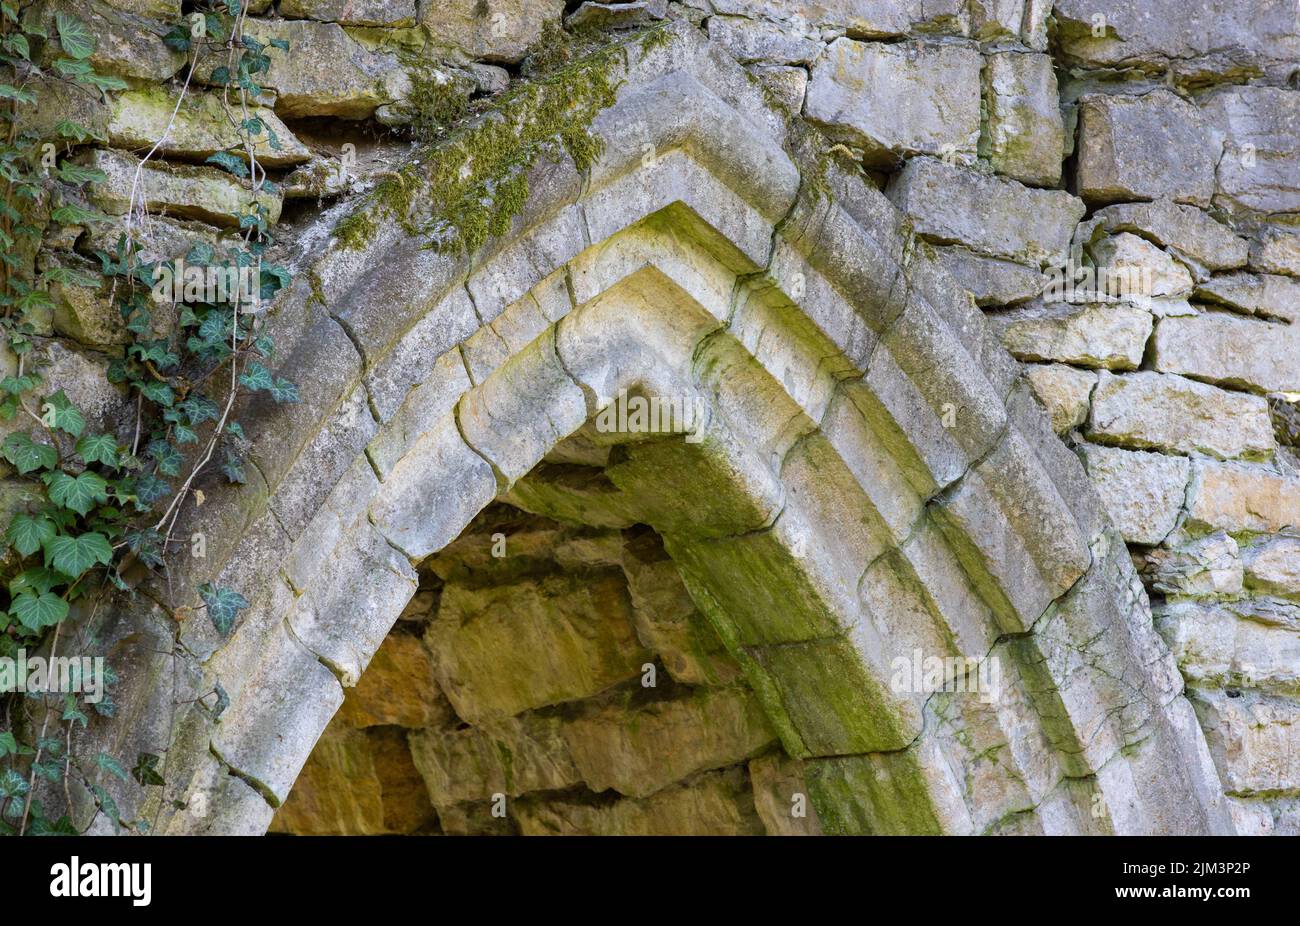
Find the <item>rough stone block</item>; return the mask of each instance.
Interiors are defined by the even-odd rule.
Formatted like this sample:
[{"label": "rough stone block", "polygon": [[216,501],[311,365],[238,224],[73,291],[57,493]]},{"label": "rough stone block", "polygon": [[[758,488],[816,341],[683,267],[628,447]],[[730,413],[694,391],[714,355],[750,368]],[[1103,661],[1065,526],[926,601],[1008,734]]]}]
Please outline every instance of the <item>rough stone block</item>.
[{"label": "rough stone block", "polygon": [[1089,304],[1081,306],[1059,304],[1040,304],[993,315],[991,320],[1007,349],[1018,359],[1033,361],[1055,361],[1087,367],[1132,371],[1140,366],[1153,323],[1150,313],[1144,309],[1125,304]]},{"label": "rough stone block", "polygon": [[1191,463],[1186,458],[1166,456],[1160,454],[1085,444],[1080,448],[1087,471],[1112,520],[1129,543],[1158,544],[1174,529],[1185,498]]}]

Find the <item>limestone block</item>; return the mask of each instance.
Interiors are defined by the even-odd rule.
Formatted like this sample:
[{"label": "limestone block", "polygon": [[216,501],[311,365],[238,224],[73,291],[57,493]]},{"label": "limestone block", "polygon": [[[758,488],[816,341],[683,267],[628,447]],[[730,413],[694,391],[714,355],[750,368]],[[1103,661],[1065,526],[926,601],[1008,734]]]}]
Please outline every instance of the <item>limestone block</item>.
[{"label": "limestone block", "polygon": [[645,797],[695,773],[731,765],[746,760],[776,741],[759,702],[744,688],[703,689],[678,697],[625,705],[620,700],[587,712],[564,724],[561,733],[582,779],[592,791],[614,790],[629,797]]},{"label": "limestone block", "polygon": [[761,61],[778,64],[811,64],[821,52],[823,45],[818,41],[792,32],[784,26],[762,20],[728,16],[713,16],[708,19],[708,32],[710,39],[717,42],[741,62]]},{"label": "limestone block", "polygon": [[1194,689],[1192,700],[1227,792],[1245,794],[1291,790],[1300,776],[1300,701],[1263,696],[1250,692],[1241,693]]},{"label": "limestone block", "polygon": [[1284,0],[1266,0],[1245,6],[1232,0],[1153,0],[1140,6],[1121,0],[1058,0],[1053,7],[1061,44],[1068,60],[1093,67],[1128,65],[1156,67],[1192,58],[1188,66],[1227,76],[1260,68],[1272,60],[1295,60],[1297,44],[1294,29],[1294,9]]},{"label": "limestone block", "polygon": [[1163,549],[1152,551],[1149,557],[1152,567],[1152,588],[1170,595],[1207,596],[1241,594],[1243,582],[1243,565],[1237,542],[1223,531],[1185,543],[1172,550]]},{"label": "limestone block", "polygon": [[390,632],[372,658],[355,687],[346,690],[343,704],[332,725],[359,728],[387,725],[409,728],[440,727],[454,722],[455,716],[447,700],[440,691],[434,674],[432,657],[420,637],[408,633]]},{"label": "limestone block", "polygon": [[1222,312],[1209,312],[1198,315],[1163,319],[1158,325],[1154,342],[1154,369],[1164,372],[1178,373],[1200,380],[1256,392],[1300,392],[1300,331],[1293,325],[1272,324]]},{"label": "limestone block", "polygon": [[[1059,183],[1065,147],[1064,124],[1059,107],[1057,83],[1051,57],[1045,54],[1028,54],[1017,52],[994,52],[987,56],[985,78],[988,88],[988,129],[991,138],[990,161],[995,171],[1031,185],[1052,187]],[[1018,14],[1022,0],[1009,0]],[[1017,14],[1014,26],[1018,32],[1019,18]]]},{"label": "limestone block", "polygon": [[601,2],[585,2],[566,17],[566,25],[571,29],[584,27],[610,29],[632,28],[647,25],[668,16],[668,0],[632,0],[632,2],[605,3]]},{"label": "limestone block", "polygon": [[476,590],[453,583],[445,586],[438,617],[427,626],[426,641],[435,657],[438,682],[461,718],[471,723],[511,716],[528,709],[587,697],[620,682],[640,675],[643,665],[654,658],[636,639],[632,611],[621,574],[609,571],[588,576],[565,574],[493,588]]},{"label": "limestone block", "polygon": [[842,37],[833,41],[811,71],[805,115],[839,141],[865,149],[869,163],[884,166],[905,155],[953,152],[973,158],[979,135],[981,56],[971,48],[911,42],[888,45],[865,43]]},{"label": "limestone block", "polygon": [[274,818],[269,831],[305,835],[369,835],[420,832],[432,824],[434,814],[401,732],[387,727],[367,731],[330,728],[313,749],[289,796]]},{"label": "limestone block", "polygon": [[1262,229],[1251,239],[1249,253],[1249,263],[1252,270],[1273,274],[1284,274],[1295,277],[1300,277],[1300,233],[1277,227]]},{"label": "limestone block", "polygon": [[279,14],[288,19],[307,19],[339,23],[344,25],[401,27],[415,25],[416,0],[283,0],[278,9]]},{"label": "limestone block", "polygon": [[409,734],[411,753],[433,803],[441,809],[451,804],[489,800],[496,793],[517,796],[530,791],[565,789],[582,782],[561,732],[562,724],[560,717],[526,713],[517,717],[494,720],[484,727],[418,730]]},{"label": "limestone block", "polygon": [[1257,538],[1244,548],[1242,553],[1247,587],[1253,591],[1294,598],[1300,595],[1300,538],[1293,534],[1283,534],[1274,536]]},{"label": "limestone block", "polygon": [[[151,211],[165,211],[172,215],[198,219],[224,227],[237,227],[240,214],[246,214],[250,204],[256,202],[267,210],[267,219],[272,224],[278,221],[282,202],[281,194],[264,191],[254,194],[236,177],[214,167],[160,166],[150,162],[141,169],[137,201]],[[128,209],[138,162],[131,155],[96,148],[83,158],[86,166],[103,171],[107,179],[92,186],[90,192],[91,201],[109,215],[124,215]]]},{"label": "limestone block", "polygon": [[1035,189],[931,158],[913,158],[891,182],[887,192],[894,204],[912,219],[918,233],[938,243],[961,243],[982,254],[1033,264],[1063,264],[1075,226],[1084,213],[1084,203],[1064,191]]},{"label": "limestone block", "polygon": [[1156,609],[1156,628],[1167,642],[1188,682],[1198,687],[1231,688],[1243,687],[1290,695],[1300,694],[1300,632],[1294,626],[1271,624],[1245,618],[1236,613],[1230,603],[1194,601],[1180,601],[1163,605]]},{"label": "limestone block", "polygon": [[964,288],[970,292],[979,306],[999,306],[1022,302],[1039,295],[1044,287],[1044,277],[1037,268],[1001,259],[979,255],[962,246],[936,247],[936,256],[941,266]]},{"label": "limestone block", "polygon": [[1116,376],[1103,371],[1094,394],[1087,433],[1090,439],[1134,449],[1154,449],[1183,453],[1202,453],[1222,459],[1244,458],[1263,459],[1270,456],[1276,447],[1265,399],[1231,392],[1171,374],[1144,371]]},{"label": "limestone block", "polygon": [[751,760],[748,766],[754,797],[755,808],[763,822],[767,835],[800,836],[821,835],[820,820],[808,794],[809,789],[806,783],[804,762],[778,753],[761,756]]},{"label": "limestone block", "polygon": [[1197,461],[1194,465],[1194,479],[1189,510],[1189,525],[1231,531],[1272,532],[1300,523],[1300,478],[1274,472],[1262,467],[1219,464],[1208,461]]},{"label": "limestone block", "polygon": [[254,138],[254,154],[259,164],[268,167],[286,167],[306,162],[312,154],[269,108],[250,105],[247,114],[234,108],[227,112],[218,93],[189,91],[179,107],[174,93],[163,87],[147,87],[113,95],[107,130],[109,143],[120,148],[148,150],[161,140],[157,152],[160,156],[202,161],[219,150],[244,158],[244,140],[238,126],[246,118],[259,118],[265,129]]},{"label": "limestone block", "polygon": [[1196,288],[1195,297],[1204,301],[1226,306],[1236,311],[1294,323],[1300,321],[1300,281],[1285,276],[1269,274],[1234,273],[1215,277]]},{"label": "limestone block", "polygon": [[1124,231],[1104,238],[1089,246],[1099,275],[1105,275],[1111,279],[1130,281],[1130,292],[1139,297],[1186,296],[1192,292],[1192,279],[1188,270],[1164,251],[1142,238]]},{"label": "limestone block", "polygon": [[1150,313],[1144,309],[1124,304],[1088,304],[1081,306],[1062,303],[1034,305],[993,315],[991,320],[1007,349],[1019,359],[1033,361],[1058,361],[1079,366],[1120,370],[1133,370],[1140,366],[1153,323]]},{"label": "limestone block", "polygon": [[[266,53],[271,62],[269,71],[258,75],[260,84],[276,93],[275,111],[283,118],[327,116],[349,119],[363,119],[372,115],[377,107],[406,99],[412,82],[394,53],[371,49],[351,36],[337,23],[306,20],[248,20],[244,32],[268,46]],[[223,52],[202,58],[196,71],[196,79],[212,82],[213,71],[227,63]],[[289,44],[288,51],[269,45],[275,39]]]},{"label": "limestone block", "polygon": [[[93,5],[73,0],[53,0],[34,10],[51,36],[57,34],[55,16],[60,13],[74,16],[85,23],[95,40],[95,49],[85,60],[97,73],[148,82],[161,82],[177,74],[186,65],[186,55],[170,48],[162,40],[179,17],[168,12],[166,20],[145,17],[157,17],[162,10],[130,10],[114,9],[112,5]],[[50,65],[59,55],[58,45],[50,42],[45,51]]]},{"label": "limestone block", "polygon": [[[1249,210],[1266,213],[1282,213],[1300,210],[1300,91],[1271,87],[1229,87],[1210,95],[1201,104],[1213,138],[1222,145],[1222,155],[1218,162],[1215,204],[1232,211]],[[1300,47],[1300,39],[1294,39],[1296,47]]]},{"label": "limestone block", "polygon": [[755,810],[752,793],[743,769],[735,768],[705,774],[642,799],[623,799],[611,803],[578,797],[526,798],[515,803],[513,811],[523,835],[652,835],[668,833],[683,835],[761,835],[764,831],[762,822]]},{"label": "limestone block", "polygon": [[1080,449],[1089,476],[1113,521],[1128,543],[1158,544],[1174,529],[1184,501],[1191,465],[1186,458],[1089,444],[1083,444]]},{"label": "limestone block", "polygon": [[1124,200],[1168,198],[1193,205],[1208,206],[1214,193],[1214,161],[1211,154],[1210,141],[1200,110],[1167,90],[1158,89],[1141,96],[1113,95],[1089,95],[1080,99],[1077,186],[1080,196],[1089,203],[1103,204]]},{"label": "limestone block", "polygon": [[1208,275],[1207,271],[1233,270],[1245,265],[1247,256],[1247,241],[1197,207],[1178,204],[1166,198],[1147,203],[1120,203],[1102,208],[1080,226],[1079,237],[1086,246],[1092,238],[1101,233],[1129,232],[1147,239],[1166,249],[1185,264],[1197,271],[1198,283]]},{"label": "limestone block", "polygon": [[451,46],[471,58],[502,62],[517,62],[542,35],[543,27],[548,24],[558,26],[564,9],[564,0],[503,0],[486,4],[476,0],[419,0],[419,23],[427,28],[438,43]]},{"label": "limestone block", "polygon": [[459,433],[453,416],[448,414],[423,435],[385,478],[383,491],[371,507],[370,516],[376,526],[388,539],[416,561],[440,549],[456,537],[467,522],[497,495],[497,482],[489,464],[465,444]]},{"label": "limestone block", "polygon": [[1053,429],[1060,435],[1082,425],[1088,415],[1091,393],[1097,382],[1097,374],[1088,370],[1080,370],[1064,364],[1034,364],[1026,367],[1025,375],[1035,395],[1050,415]]}]

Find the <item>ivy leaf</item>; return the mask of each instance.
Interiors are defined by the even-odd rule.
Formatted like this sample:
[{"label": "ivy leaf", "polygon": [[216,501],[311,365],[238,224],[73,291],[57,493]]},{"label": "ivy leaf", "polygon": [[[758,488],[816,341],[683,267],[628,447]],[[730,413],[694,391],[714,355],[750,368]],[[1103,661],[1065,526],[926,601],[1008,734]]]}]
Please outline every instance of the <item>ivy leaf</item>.
[{"label": "ivy leaf", "polygon": [[127,773],[119,762],[111,756],[101,751],[96,758],[96,763],[99,768],[109,772],[125,782],[128,777]]},{"label": "ivy leaf", "polygon": [[81,412],[70,401],[62,389],[47,397],[42,408],[42,421],[49,428],[61,430],[75,437],[80,437],[85,427],[85,419]]},{"label": "ivy leaf", "polygon": [[112,558],[113,553],[112,546],[102,534],[95,532],[88,532],[78,536],[60,535],[49,541],[45,548],[47,558],[53,567],[68,576],[77,577],[96,564],[107,564]]},{"label": "ivy leaf", "polygon": [[60,471],[49,475],[47,485],[51,500],[84,516],[96,503],[107,501],[107,482],[98,474],[87,471],[72,477],[65,472]]},{"label": "ivy leaf", "polygon": [[74,16],[60,12],[56,12],[56,24],[62,48],[67,54],[76,59],[84,59],[90,56],[94,51],[96,42],[95,38],[84,22]]},{"label": "ivy leaf", "polygon": [[129,85],[120,77],[99,74],[93,72],[76,78],[78,83],[90,85],[106,91],[122,90],[127,89]]},{"label": "ivy leaf", "polygon": [[161,786],[165,784],[164,778],[158,771],[160,757],[156,754],[143,752],[138,755],[137,762],[131,773],[132,777],[142,786]]},{"label": "ivy leaf", "polygon": [[18,746],[14,735],[11,731],[0,732],[0,757],[10,754],[18,754]]},{"label": "ivy leaf", "polygon": [[243,460],[233,453],[226,451],[224,461],[220,469],[230,482],[236,484],[243,484],[247,482],[246,472],[244,466]]},{"label": "ivy leaf", "polygon": [[214,685],[214,693],[216,696],[216,701],[212,708],[213,715],[213,719],[219,719],[224,712],[229,706],[231,702],[229,695],[218,680]]},{"label": "ivy leaf", "polygon": [[174,401],[174,394],[170,386],[166,383],[155,380],[150,381],[140,384],[139,388],[142,395],[149,400],[165,407],[171,407]]},{"label": "ivy leaf", "polygon": [[168,441],[161,439],[155,439],[147,446],[147,453],[157,461],[159,473],[168,476],[177,476],[183,461],[183,457],[179,450]]},{"label": "ivy leaf", "polygon": [[17,514],[11,522],[6,532],[6,539],[16,548],[20,555],[27,556],[34,553],[52,539],[57,533],[56,525],[51,519],[41,516],[34,517],[26,514]]},{"label": "ivy leaf", "polygon": [[240,377],[240,383],[250,390],[254,391],[273,388],[275,384],[271,374],[263,365],[254,362],[248,364],[246,371]]},{"label": "ivy leaf", "polygon": [[117,466],[119,459],[116,443],[112,436],[105,434],[87,435],[78,440],[75,450],[87,463],[98,462],[110,466]]},{"label": "ivy leaf", "polygon": [[5,439],[4,444],[0,446],[0,454],[23,475],[38,469],[55,467],[58,459],[56,450],[52,446],[34,443],[28,435],[21,433],[14,433]]},{"label": "ivy leaf", "polygon": [[35,633],[45,627],[52,626],[63,620],[69,609],[66,601],[53,593],[47,592],[38,595],[32,594],[21,594],[14,599],[11,606],[12,611],[22,624]]},{"label": "ivy leaf", "polygon": [[249,607],[249,602],[242,595],[227,587],[217,587],[208,582],[197,589],[207,608],[209,618],[219,633],[224,636],[229,632],[235,621],[238,612]]},{"label": "ivy leaf", "polygon": [[101,786],[92,784],[91,788],[96,797],[101,809],[113,825],[115,833],[121,834],[121,827],[120,812],[115,802],[105,789]]},{"label": "ivy leaf", "polygon": [[204,162],[217,165],[228,172],[242,178],[246,178],[250,175],[247,166],[240,158],[229,152],[215,152]]},{"label": "ivy leaf", "polygon": [[64,161],[59,167],[58,172],[59,180],[78,185],[89,182],[96,182],[101,183],[107,181],[107,175],[101,170]]},{"label": "ivy leaf", "polygon": [[25,795],[29,789],[27,780],[15,770],[10,768],[0,778],[0,798],[11,798]]},{"label": "ivy leaf", "polygon": [[269,389],[270,394],[275,401],[281,403],[297,403],[300,399],[298,389],[295,384],[283,378],[277,377]]}]

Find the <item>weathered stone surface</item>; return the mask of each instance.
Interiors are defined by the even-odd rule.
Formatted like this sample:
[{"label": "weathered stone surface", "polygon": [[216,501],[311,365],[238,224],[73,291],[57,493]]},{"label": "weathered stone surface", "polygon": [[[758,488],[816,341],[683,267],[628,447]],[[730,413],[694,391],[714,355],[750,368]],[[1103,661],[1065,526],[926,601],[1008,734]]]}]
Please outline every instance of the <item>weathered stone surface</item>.
[{"label": "weathered stone surface", "polygon": [[774,742],[774,736],[758,700],[744,688],[701,689],[678,697],[624,705],[620,699],[565,723],[561,732],[583,781],[592,791],[614,790],[629,797],[644,797],[695,773],[731,765],[752,757]]},{"label": "weathered stone surface", "polygon": [[733,769],[705,774],[642,799],[625,799],[609,802],[582,798],[524,799],[515,804],[514,811],[523,835],[649,835],[667,833],[686,835],[760,835],[765,831],[755,808],[748,780],[742,769]]},{"label": "weathered stone surface", "polygon": [[409,735],[412,758],[426,785],[430,799],[440,809],[458,803],[489,800],[494,793],[516,796],[530,791],[563,789],[580,783],[581,779],[561,734],[561,720],[557,717],[528,713],[517,717],[498,720],[484,727],[416,731]]},{"label": "weathered stone surface", "polygon": [[580,29],[584,27],[612,29],[643,26],[665,18],[668,12],[668,0],[631,0],[631,2],[606,3],[602,2],[584,2],[565,19],[566,25],[571,28]]},{"label": "weathered stone surface", "polygon": [[419,0],[419,23],[428,28],[436,43],[452,47],[470,57],[489,61],[516,62],[523,57],[527,49],[541,37],[544,26],[550,24],[558,26],[564,7],[564,0],[508,0],[498,3],[486,4],[476,0]]},{"label": "weathered stone surface", "polygon": [[[266,51],[271,62],[269,71],[259,76],[259,83],[276,93],[275,112],[282,117],[327,116],[349,119],[363,119],[373,114],[377,107],[404,99],[410,88],[410,78],[393,53],[373,51],[352,37],[339,24],[299,20],[274,21],[248,20],[245,33],[268,45],[273,39],[288,42],[289,51],[269,46]],[[213,69],[227,64],[224,53],[210,56],[200,62],[196,77],[210,82]]]},{"label": "weathered stone surface", "polygon": [[1109,203],[1118,201],[1167,198],[1192,205],[1208,206],[1214,193],[1214,165],[1208,136],[1200,110],[1163,88],[1141,96],[1089,95],[1080,100],[1077,181],[1078,194],[1089,203]]},{"label": "weathered stone surface", "polygon": [[[308,150],[269,108],[251,105],[246,114],[225,111],[220,94],[190,91],[178,109],[176,95],[163,88],[148,88],[124,92],[113,96],[111,115],[107,127],[109,142],[116,147],[148,150],[161,139],[157,154],[161,156],[203,160],[218,151],[229,151],[242,159],[245,145],[237,124],[246,118],[259,118],[266,129],[254,139],[254,153],[259,163],[267,167],[283,167],[302,163],[312,157]],[[271,144],[272,133],[278,141],[278,149]]]},{"label": "weathered stone surface", "polygon": [[1300,536],[1290,533],[1275,536],[1257,538],[1242,550],[1246,586],[1253,591],[1294,598],[1300,596]]},{"label": "weathered stone surface", "polygon": [[1187,600],[1165,604],[1156,610],[1156,628],[1167,642],[1186,680],[1198,687],[1231,688],[1254,688],[1281,694],[1300,694],[1300,631],[1294,626],[1266,623],[1238,615],[1231,603]]},{"label": "weathered stone surface", "polygon": [[1235,273],[1216,277],[1196,288],[1195,296],[1205,301],[1226,306],[1234,310],[1295,323],[1300,321],[1300,282],[1289,277],[1270,274]]},{"label": "weathered stone surface", "polygon": [[1227,792],[1237,794],[1289,791],[1300,777],[1300,704],[1293,700],[1263,696],[1250,692],[1237,693],[1208,690],[1193,690],[1192,700]]},{"label": "weathered stone surface", "polygon": [[[95,49],[85,60],[97,73],[150,82],[164,81],[180,72],[186,61],[184,54],[167,46],[162,39],[180,17],[169,15],[165,21],[135,14],[142,11],[148,16],[157,16],[157,11],[146,11],[114,9],[112,4],[94,5],[72,0],[55,0],[34,8],[50,35],[57,34],[55,15],[59,13],[74,16],[86,24],[95,39]],[[51,63],[59,56],[57,44],[49,43],[45,52]]]},{"label": "weathered stone surface", "polygon": [[1053,429],[1060,435],[1084,424],[1088,414],[1091,393],[1097,382],[1097,374],[1087,370],[1080,370],[1064,364],[1027,365],[1025,374],[1037,398],[1049,413]]},{"label": "weathered stone surface", "polygon": [[416,0],[282,0],[278,8],[279,15],[289,19],[307,19],[363,26],[410,26],[415,24]]},{"label": "weathered stone surface", "polygon": [[588,577],[556,576],[478,591],[452,583],[445,587],[438,617],[427,626],[426,641],[435,656],[435,672],[441,686],[460,717],[472,723],[506,717],[528,709],[588,697],[616,683],[639,675],[651,656],[636,640],[632,612],[621,574],[611,571]]},{"label": "weathered stone surface", "polygon": [[[278,222],[282,201],[279,194],[267,192],[252,193],[233,176],[213,167],[162,167],[150,162],[140,170],[137,205],[143,205],[151,211],[162,211],[182,217],[200,219],[220,226],[237,227],[240,215],[247,212],[250,203],[257,202],[266,209],[270,223]],[[86,165],[104,172],[107,178],[91,187],[91,199],[103,211],[112,215],[123,215],[128,211],[137,167],[135,159],[119,152],[97,149],[90,152],[85,161]]]},{"label": "weathered stone surface", "polygon": [[1197,208],[1162,199],[1147,203],[1120,203],[1099,210],[1078,229],[1081,242],[1087,246],[1095,235],[1128,232],[1144,237],[1165,248],[1185,264],[1202,271],[1230,270],[1244,266],[1247,258],[1247,241]]},{"label": "weathered stone surface", "polygon": [[1231,87],[1213,93],[1201,104],[1217,148],[1221,145],[1223,154],[1218,158],[1216,205],[1234,211],[1249,210],[1266,213],[1294,212],[1300,210],[1300,91],[1271,87]]},{"label": "weathered stone surface", "polygon": [[1130,370],[1140,366],[1153,323],[1150,313],[1144,309],[1125,304],[1093,304],[1078,306],[1067,304],[1036,304],[1029,307],[994,314],[990,319],[1007,349],[1019,359],[1037,361],[1059,361],[1084,367]]},{"label": "weathered stone surface", "polygon": [[1249,256],[1250,269],[1271,274],[1284,274],[1300,278],[1300,232],[1275,227],[1260,229],[1250,241]]},{"label": "weathered stone surface", "polygon": [[367,730],[327,731],[312,751],[289,796],[272,821],[270,831],[309,835],[350,835],[403,834],[424,831],[433,824],[434,812],[406,745],[404,731],[384,727]]},{"label": "weathered stone surface", "polygon": [[797,35],[776,24],[748,18],[727,16],[712,16],[708,21],[709,36],[742,62],[761,61],[780,64],[811,64],[821,52],[823,47],[820,42]]},{"label": "weathered stone surface", "polygon": [[1276,448],[1266,402],[1263,398],[1233,393],[1171,374],[1141,372],[1117,376],[1103,372],[1094,393],[1087,433],[1090,439],[1137,449],[1154,449],[1184,453],[1203,453],[1223,459],[1242,458],[1267,458]]},{"label": "weathered stone surface", "polygon": [[[995,171],[1031,185],[1054,187],[1059,182],[1065,147],[1064,124],[1059,107],[1057,85],[1051,56],[1009,51],[987,55],[985,78],[988,88],[988,130],[990,137],[989,159]],[[1021,0],[1013,0],[1012,4],[1018,14]]]},{"label": "weathered stone surface", "polygon": [[1285,0],[1263,0],[1246,6],[1230,0],[1150,0],[1140,5],[1120,0],[1057,0],[1053,8],[1061,44],[1068,59],[1092,66],[1133,65],[1155,67],[1178,64],[1179,59],[1194,59],[1185,65],[1194,75],[1202,72],[1240,76],[1256,73],[1271,60],[1294,60],[1297,52],[1293,10]]},{"label": "weathered stone surface", "polygon": [[973,158],[979,135],[980,102],[979,79],[982,58],[971,48],[910,42],[888,45],[862,43],[843,37],[833,42],[813,67],[804,114],[838,140],[865,149],[870,163],[886,165],[903,155],[954,153]]},{"label": "weathered stone surface", "polygon": [[334,724],[358,728],[382,725],[393,725],[409,728],[438,727],[454,722],[455,715],[437,685],[433,670],[432,658],[420,637],[403,633],[390,633],[373,656],[356,686],[346,691],[343,704],[334,720]]},{"label": "weathered stone surface", "polygon": [[1084,444],[1080,449],[1089,476],[1112,520],[1129,543],[1159,544],[1175,526],[1184,501],[1190,470],[1189,461],[1184,458],[1165,456],[1161,454]]},{"label": "weathered stone surface", "polygon": [[768,754],[751,760],[748,766],[754,797],[755,808],[763,822],[768,835],[798,836],[809,835],[821,835],[820,821],[808,795],[804,763],[781,754]]},{"label": "weathered stone surface", "polygon": [[959,284],[970,292],[979,306],[999,306],[1022,302],[1041,294],[1045,284],[1043,275],[1037,268],[1001,259],[976,254],[962,246],[935,247],[937,261]]},{"label": "weathered stone surface", "polygon": [[806,68],[793,66],[753,65],[751,70],[775,98],[789,110],[796,113],[801,112],[806,94],[808,75]]},{"label": "weathered stone surface", "polygon": [[677,566],[667,555],[657,534],[646,533],[629,537],[623,560],[623,566],[634,611],[637,634],[643,645],[657,653],[671,676],[677,681],[693,685],[722,684],[735,680],[741,672],[696,608],[677,571]]},{"label": "weathered stone surface", "polygon": [[1272,532],[1300,523],[1300,478],[1280,474],[1261,467],[1219,464],[1199,460],[1194,466],[1194,481],[1188,515],[1193,524],[1233,532],[1245,531]]},{"label": "weathered stone surface", "polygon": [[936,159],[920,157],[912,159],[892,181],[886,193],[894,204],[914,221],[917,232],[938,243],[961,243],[982,254],[1036,264],[1063,263],[1075,225],[1086,211],[1083,202],[1063,191],[1031,189],[1015,182],[992,177]]},{"label": "weathered stone surface", "polygon": [[1170,549],[1154,550],[1148,558],[1152,568],[1151,579],[1153,589],[1170,595],[1203,596],[1240,594],[1243,584],[1243,565],[1237,542],[1224,532],[1220,531]]},{"label": "weathered stone surface", "polygon": [[1123,232],[1105,237],[1091,245],[1089,249],[1093,257],[1099,274],[1104,274],[1113,279],[1130,281],[1128,292],[1138,297],[1186,296],[1192,292],[1192,277],[1188,270],[1160,248],[1131,233]]},{"label": "weathered stone surface", "polygon": [[1154,368],[1163,372],[1178,373],[1204,381],[1257,392],[1300,392],[1300,331],[1293,325],[1279,325],[1221,312],[1209,312],[1193,316],[1168,318],[1159,321],[1154,342]]}]

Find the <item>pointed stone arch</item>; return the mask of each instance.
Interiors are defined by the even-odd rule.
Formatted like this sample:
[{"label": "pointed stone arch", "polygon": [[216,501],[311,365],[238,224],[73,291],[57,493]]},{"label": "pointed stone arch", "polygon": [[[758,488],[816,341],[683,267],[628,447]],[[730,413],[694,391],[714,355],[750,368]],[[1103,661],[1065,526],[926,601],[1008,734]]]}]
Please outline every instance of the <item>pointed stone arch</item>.
[{"label": "pointed stone arch", "polygon": [[[123,750],[166,753],[168,786],[146,796],[123,789],[118,803],[158,815],[162,832],[263,832],[313,746],[415,589],[414,564],[436,552],[622,388],[700,398],[710,418],[703,442],[663,441],[632,448],[610,478],[656,504],[640,514],[662,534],[694,597],[762,700],[787,752],[807,759],[813,798],[829,831],[978,833],[1019,815],[1027,832],[1228,832],[1220,785],[1172,659],[1153,630],[1145,593],[1076,460],[1058,440],[968,295],[946,276],[895,210],[864,178],[815,155],[734,61],[684,26],[665,45],[628,47],[617,101],[592,124],[605,152],[585,174],[568,161],[544,161],[531,171],[529,200],[509,232],[468,257],[427,250],[390,222],[360,251],[331,244],[274,311],[285,374],[301,385],[300,405],[250,408],[241,417],[262,436],[253,455],[255,485],[207,488],[208,502],[186,518],[207,536],[208,559],[190,563],[171,588],[212,580],[238,589],[253,603],[224,640],[203,620],[183,624],[181,657],[150,655],[150,643],[171,638],[163,606],[121,615],[108,637],[141,652],[118,719],[93,733]],[[1005,684],[992,702],[899,692],[889,683],[893,660],[913,653],[1000,658]],[[665,453],[689,462],[697,484],[663,484]],[[202,701],[171,711],[220,683],[230,703],[218,719]],[[171,611],[186,604],[157,586],[147,591]],[[1002,755],[992,776],[979,758]]]}]

